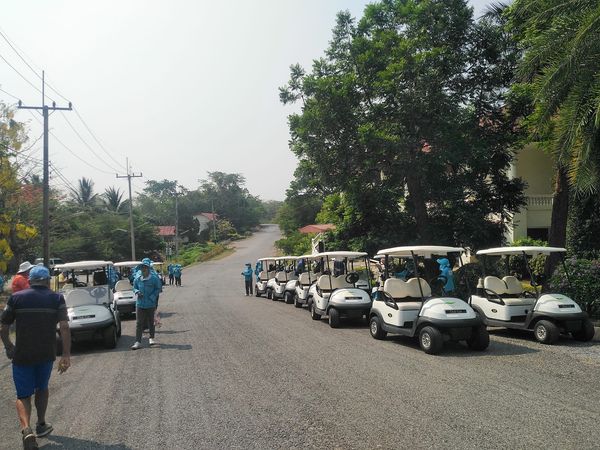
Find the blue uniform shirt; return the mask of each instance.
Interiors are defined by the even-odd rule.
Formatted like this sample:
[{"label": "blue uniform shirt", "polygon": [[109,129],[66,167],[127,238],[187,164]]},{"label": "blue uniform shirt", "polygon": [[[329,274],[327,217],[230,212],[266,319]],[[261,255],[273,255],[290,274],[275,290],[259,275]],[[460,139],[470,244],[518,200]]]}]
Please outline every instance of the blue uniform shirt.
[{"label": "blue uniform shirt", "polygon": [[143,309],[148,309],[156,307],[159,295],[162,290],[162,283],[156,273],[151,271],[148,277],[144,278],[141,272],[136,276],[133,285],[133,290],[135,294],[142,293],[141,297],[138,295],[136,302],[136,307]]}]

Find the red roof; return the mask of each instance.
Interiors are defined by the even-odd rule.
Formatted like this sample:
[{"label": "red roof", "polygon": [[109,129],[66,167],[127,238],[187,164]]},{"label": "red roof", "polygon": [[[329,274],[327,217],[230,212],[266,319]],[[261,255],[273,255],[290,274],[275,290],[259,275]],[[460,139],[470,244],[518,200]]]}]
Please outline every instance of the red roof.
[{"label": "red roof", "polygon": [[195,214],[194,213],[194,217],[199,216],[201,216],[199,215],[206,217],[209,221],[218,220],[218,215],[216,214],[211,213],[207,212],[200,212]]},{"label": "red roof", "polygon": [[160,236],[175,236],[175,226],[158,226],[157,228],[159,237]]},{"label": "red roof", "polygon": [[298,230],[300,233],[306,233],[304,234],[313,233],[319,233],[328,231],[333,230],[336,228],[334,224],[313,224],[311,225],[307,225],[303,227]]}]

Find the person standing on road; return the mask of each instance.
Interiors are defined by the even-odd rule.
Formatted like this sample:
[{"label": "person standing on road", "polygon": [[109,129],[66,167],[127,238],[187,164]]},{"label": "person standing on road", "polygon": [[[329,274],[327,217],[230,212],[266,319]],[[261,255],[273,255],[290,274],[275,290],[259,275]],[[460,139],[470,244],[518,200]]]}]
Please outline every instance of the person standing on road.
[{"label": "person standing on road", "polygon": [[133,286],[133,291],[137,298],[136,303],[136,341],[131,348],[135,350],[142,348],[141,342],[144,326],[148,325],[150,337],[148,342],[151,346],[156,344],[155,337],[154,315],[159,295],[162,289],[162,285],[158,276],[151,269],[151,265],[145,260],[141,266],[141,271],[135,279]]},{"label": "person standing on road", "polygon": [[19,269],[17,273],[13,279],[11,284],[12,294],[29,288],[29,272],[33,266],[32,264],[27,261],[20,264]]},{"label": "person standing on road", "polygon": [[175,264],[173,270],[173,272],[175,280],[175,285],[177,286],[181,286],[182,266],[179,264]]},{"label": "person standing on road", "polygon": [[167,267],[169,280],[169,285],[173,285],[174,281],[173,266],[173,264],[169,264]]},{"label": "person standing on road", "polygon": [[245,286],[246,296],[252,295],[253,293],[252,282],[253,274],[252,267],[251,263],[246,263],[246,265],[242,273],[240,274],[244,276]]},{"label": "person standing on road", "polygon": [[[5,308],[0,317],[0,336],[5,348],[7,357],[12,360],[14,382],[17,396],[16,407],[21,427],[23,445],[25,449],[38,449],[36,438],[47,436],[54,428],[45,418],[49,395],[48,386],[53,364],[56,358],[56,324],[59,323],[63,347],[63,351],[58,367],[59,373],[65,373],[70,366],[70,349],[71,341],[66,304],[63,296],[49,289],[50,279],[49,269],[42,266],[34,266],[29,273],[30,288],[18,292],[11,295]],[[32,407],[30,398],[35,395],[37,422],[34,433],[29,425]],[[12,322],[16,322],[16,344],[12,343],[9,336],[9,329]]]}]

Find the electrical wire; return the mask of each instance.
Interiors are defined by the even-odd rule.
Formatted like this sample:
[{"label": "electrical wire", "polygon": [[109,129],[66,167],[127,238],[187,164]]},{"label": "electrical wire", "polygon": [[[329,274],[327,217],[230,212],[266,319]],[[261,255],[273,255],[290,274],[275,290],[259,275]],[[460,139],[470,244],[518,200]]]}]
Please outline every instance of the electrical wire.
[{"label": "electrical wire", "polygon": [[59,111],[62,116],[65,120],[69,126],[82,142],[93,154],[95,156],[110,168],[116,172],[119,172],[119,170],[115,168],[106,162],[106,160],[98,155],[95,151],[81,135],[75,128],[64,113],[63,111]]},{"label": "electrical wire", "polygon": [[44,95],[54,102],[56,101],[53,98],[48,95],[44,93],[17,69],[1,54],[0,55],[0,59],[1,59],[10,67],[26,82],[39,93]]},{"label": "electrical wire", "polygon": [[0,92],[2,92],[6,94],[16,100],[19,101],[20,99],[14,95],[9,92],[5,91],[4,89],[0,88]]},{"label": "electrical wire", "polygon": [[49,134],[53,136],[56,140],[58,142],[70,153],[76,158],[93,169],[102,173],[113,175],[115,173],[113,172],[109,172],[99,168],[93,165],[79,156],[71,149],[65,144],[51,131],[49,131]]}]

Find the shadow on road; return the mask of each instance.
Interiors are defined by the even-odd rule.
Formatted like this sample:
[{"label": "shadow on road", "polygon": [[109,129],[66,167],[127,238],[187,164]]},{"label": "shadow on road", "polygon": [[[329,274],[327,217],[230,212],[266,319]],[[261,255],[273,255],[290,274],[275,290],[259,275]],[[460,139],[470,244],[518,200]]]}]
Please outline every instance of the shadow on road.
[{"label": "shadow on road", "polygon": [[190,350],[192,349],[192,345],[188,344],[168,344],[160,343],[155,347],[162,349],[183,350]]},{"label": "shadow on road", "polygon": [[42,449],[58,448],[69,449],[94,449],[117,450],[132,450],[132,448],[122,444],[106,444],[88,440],[56,435],[50,435],[46,443],[44,440],[39,440],[38,443]]},{"label": "shadow on road", "polygon": [[156,334],[167,335],[177,334],[189,332],[191,330],[166,330],[156,329]]},{"label": "shadow on road", "polygon": [[[537,342],[532,331],[528,330],[497,328],[488,329],[491,336],[496,336],[508,338],[520,339],[526,342],[537,343]],[[582,342],[572,339],[569,335],[561,334],[559,340],[552,346],[566,346],[589,347],[593,347],[600,346],[600,342],[594,340],[587,342]]]}]

